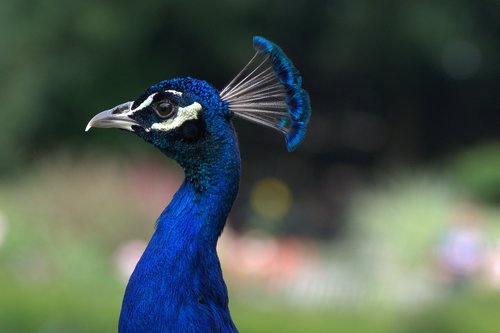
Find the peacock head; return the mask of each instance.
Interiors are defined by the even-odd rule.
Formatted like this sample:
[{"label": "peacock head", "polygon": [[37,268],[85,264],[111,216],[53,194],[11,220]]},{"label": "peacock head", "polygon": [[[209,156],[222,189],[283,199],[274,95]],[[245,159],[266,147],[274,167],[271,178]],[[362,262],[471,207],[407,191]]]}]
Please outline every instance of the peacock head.
[{"label": "peacock head", "polygon": [[278,46],[261,37],[254,37],[254,46],[256,54],[239,74],[220,92],[204,81],[188,78],[166,80],[151,86],[138,98],[97,114],[88,124],[86,130],[92,127],[112,127],[132,131],[182,164],[184,160],[190,161],[197,156],[203,157],[205,153],[229,143],[235,144],[236,140],[230,119],[235,116],[282,131],[285,136],[289,150],[293,150],[300,142],[304,136],[311,109],[307,92],[301,88],[301,76],[290,61]]},{"label": "peacock head", "polygon": [[146,141],[152,144],[176,160],[182,160],[184,155],[200,155],[201,152],[230,138],[232,134],[232,127],[230,123],[230,114],[226,103],[222,102],[217,91],[206,82],[190,78],[163,81],[151,86],[138,98],[102,112],[93,117],[88,124],[86,130],[92,127],[111,128],[118,128],[133,132]]}]

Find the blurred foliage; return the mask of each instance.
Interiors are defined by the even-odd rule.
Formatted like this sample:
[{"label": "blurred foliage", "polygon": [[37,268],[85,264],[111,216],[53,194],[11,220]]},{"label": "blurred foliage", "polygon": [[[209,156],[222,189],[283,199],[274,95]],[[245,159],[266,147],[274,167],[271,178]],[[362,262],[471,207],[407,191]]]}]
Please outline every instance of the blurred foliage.
[{"label": "blurred foliage", "polygon": [[383,256],[395,256],[400,264],[411,267],[413,265],[426,261],[429,257],[438,240],[438,235],[444,232],[449,223],[452,212],[459,199],[449,184],[437,175],[400,174],[398,175],[385,175],[381,183],[358,193],[353,199],[348,220],[352,223],[348,226],[353,236],[360,238],[356,245],[363,245]]},{"label": "blurred foliage", "polygon": [[471,147],[460,153],[456,156],[451,164],[451,173],[455,183],[461,185],[463,189],[477,198],[492,203],[500,203],[500,142],[495,142]]},{"label": "blurred foliage", "polygon": [[[457,224],[464,223],[477,224],[484,246],[498,243],[500,239],[500,211],[497,206],[478,204],[440,173],[422,172],[406,172],[393,174],[384,174],[379,181],[357,192],[352,198],[347,218],[348,223],[346,233],[337,244],[336,253],[336,261],[340,259],[357,269],[359,278],[366,294],[376,302],[382,297],[386,305],[398,307],[402,304],[410,305],[434,300],[449,292],[440,283],[440,274],[439,251],[445,237]],[[466,251],[461,248],[453,251]]]},{"label": "blurred foliage", "polygon": [[[319,158],[336,150],[403,159],[424,157],[475,138],[498,136],[497,109],[500,102],[496,84],[499,72],[500,50],[497,42],[500,32],[497,16],[500,6],[497,1],[429,1],[409,2],[353,0],[265,1],[257,0],[228,1],[123,1],[118,4],[111,1],[70,2],[59,0],[36,2],[25,0],[5,0],[0,3],[0,101],[2,108],[0,115],[0,170],[14,170],[21,164],[55,148],[78,150],[77,146],[84,144],[99,146],[101,142],[114,143],[122,149],[133,149],[136,141],[123,143],[120,136],[97,132],[83,138],[83,130],[88,119],[100,110],[134,98],[152,83],[175,76],[192,76],[207,79],[220,89],[251,57],[251,35],[260,34],[278,42],[288,53],[303,73],[305,85],[311,94],[315,113],[304,148]],[[257,154],[262,142],[283,151],[282,142],[274,139],[266,131],[257,139],[244,124],[240,132],[242,144]],[[381,128],[357,119],[365,114],[382,116]],[[465,78],[454,79],[449,69],[470,68]],[[366,164],[368,157],[360,158],[347,154]]]}]

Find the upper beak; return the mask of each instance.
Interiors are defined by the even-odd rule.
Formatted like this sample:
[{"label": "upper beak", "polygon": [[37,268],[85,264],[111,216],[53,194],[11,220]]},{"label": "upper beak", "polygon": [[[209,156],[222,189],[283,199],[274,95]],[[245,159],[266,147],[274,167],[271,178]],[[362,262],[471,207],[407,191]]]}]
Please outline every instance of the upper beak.
[{"label": "upper beak", "polygon": [[129,117],[131,113],[131,109],[133,102],[127,102],[117,106],[113,108],[99,113],[92,118],[87,125],[85,131],[88,131],[91,127],[110,128],[119,128],[128,130],[133,132],[132,125],[139,125],[137,122]]}]

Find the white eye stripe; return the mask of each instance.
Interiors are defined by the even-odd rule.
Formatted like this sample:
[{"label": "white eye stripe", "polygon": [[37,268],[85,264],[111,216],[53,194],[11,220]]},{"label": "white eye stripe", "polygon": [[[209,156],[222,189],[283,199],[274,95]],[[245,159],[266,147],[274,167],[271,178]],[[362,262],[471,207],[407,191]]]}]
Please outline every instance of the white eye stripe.
[{"label": "white eye stripe", "polygon": [[154,96],[158,94],[156,93],[152,93],[154,94],[149,95],[140,105],[135,108],[130,110],[130,111],[128,112],[133,113],[144,108],[148,106],[152,103]]},{"label": "white eye stripe", "polygon": [[[148,106],[152,103],[154,98],[158,93],[154,93],[150,95],[140,104],[140,105],[133,109],[130,109],[128,112],[124,113],[129,115],[134,113],[138,111],[143,109]],[[178,96],[182,96],[182,92],[177,91],[173,90],[165,90],[165,92],[177,95]]]},{"label": "white eye stripe", "polygon": [[194,103],[185,107],[179,107],[177,111],[177,115],[173,119],[168,119],[162,122],[153,124],[150,129],[153,129],[161,131],[169,131],[175,128],[179,127],[187,121],[197,119],[199,114],[202,109],[202,107],[198,102],[194,102]]}]

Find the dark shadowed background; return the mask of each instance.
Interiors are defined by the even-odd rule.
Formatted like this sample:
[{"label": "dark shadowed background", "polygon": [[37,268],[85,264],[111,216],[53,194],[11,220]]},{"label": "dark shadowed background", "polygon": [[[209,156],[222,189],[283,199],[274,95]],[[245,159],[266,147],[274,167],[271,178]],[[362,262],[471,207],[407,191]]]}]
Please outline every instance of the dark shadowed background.
[{"label": "dark shadowed background", "polygon": [[302,73],[304,86],[310,93],[313,112],[305,141],[294,153],[288,153],[280,133],[236,119],[243,164],[241,190],[218,248],[231,296],[231,311],[241,332],[497,332],[500,322],[497,313],[500,302],[500,2],[492,0],[416,1],[367,0],[231,1],[87,1],[83,2],[2,0],[0,8],[0,332],[114,332],[125,283],[154,227],[154,222],[182,180],[181,168],[129,133],[113,130],[83,130],[89,119],[98,112],[139,96],[149,85],[168,78],[189,76],[204,79],[221,90],[252,56],[252,36],[261,35],[279,44]]}]

